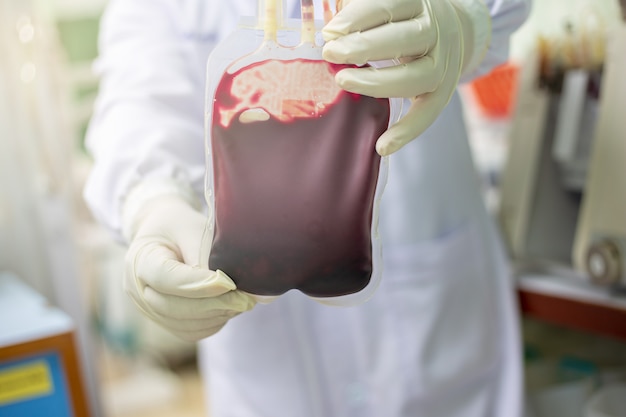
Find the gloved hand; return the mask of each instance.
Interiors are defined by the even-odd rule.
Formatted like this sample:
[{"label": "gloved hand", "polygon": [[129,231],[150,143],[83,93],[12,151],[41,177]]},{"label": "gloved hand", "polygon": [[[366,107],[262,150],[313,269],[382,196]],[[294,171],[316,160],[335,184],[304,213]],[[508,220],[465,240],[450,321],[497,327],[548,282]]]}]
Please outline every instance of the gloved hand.
[{"label": "gloved hand", "polygon": [[394,60],[398,64],[382,68],[367,67],[342,70],[335,75],[339,86],[348,91],[378,98],[402,97],[412,99],[412,105],[404,117],[386,131],[379,139],[376,145],[377,152],[383,156],[393,153],[418,136],[431,125],[448,103],[456,88],[462,72],[477,66],[483,58],[490,40],[490,16],[488,10],[481,0],[343,0],[340,10],[323,29],[322,33],[326,43],[323,50],[323,58],[332,63],[362,65],[368,62]]},{"label": "gloved hand", "polygon": [[[186,199],[171,193],[149,198],[141,190],[130,195],[132,209],[123,210],[124,235],[130,242],[126,258],[125,289],[140,310],[147,316],[172,333],[187,341],[195,341],[212,335],[217,332],[233,317],[252,308],[256,301],[250,296],[237,290],[233,281],[223,272],[209,270],[201,255],[201,244],[206,223],[206,217],[191,206]],[[138,208],[137,199],[141,202]]]}]

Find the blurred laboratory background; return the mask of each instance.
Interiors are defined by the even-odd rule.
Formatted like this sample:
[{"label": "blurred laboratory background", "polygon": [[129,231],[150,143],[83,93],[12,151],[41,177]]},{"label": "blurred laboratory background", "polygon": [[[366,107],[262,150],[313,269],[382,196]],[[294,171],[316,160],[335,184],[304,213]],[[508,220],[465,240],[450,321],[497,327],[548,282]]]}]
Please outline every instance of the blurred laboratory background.
[{"label": "blurred laboratory background", "polygon": [[[501,229],[513,261],[522,322],[528,417],[573,417],[626,416],[626,224],[626,55],[626,5],[618,0],[536,0],[529,19],[512,39],[510,61],[461,89],[474,158],[484,185],[484,199]],[[82,143],[99,83],[91,68],[97,53],[98,22],[107,0],[0,0],[0,416],[13,410],[35,410],[22,415],[118,417],[205,416],[206,403],[197,371],[195,346],[176,339],[140,315],[120,286],[125,251],[90,215],[82,199],[82,188],[91,163]]]}]

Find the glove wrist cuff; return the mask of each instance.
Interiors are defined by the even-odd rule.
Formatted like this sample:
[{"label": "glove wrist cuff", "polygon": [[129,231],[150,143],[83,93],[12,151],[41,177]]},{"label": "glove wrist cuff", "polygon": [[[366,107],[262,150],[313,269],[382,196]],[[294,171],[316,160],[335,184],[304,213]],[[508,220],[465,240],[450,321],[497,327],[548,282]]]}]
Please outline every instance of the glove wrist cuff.
[{"label": "glove wrist cuff", "polygon": [[138,228],[138,222],[141,218],[141,214],[146,206],[156,199],[164,197],[172,197],[177,198],[187,203],[196,210],[201,211],[201,204],[193,189],[189,186],[173,180],[167,179],[154,179],[143,181],[134,186],[127,195],[123,202],[121,215],[122,225],[122,235],[128,243],[133,238]]},{"label": "glove wrist cuff", "polygon": [[471,22],[471,26],[472,39],[470,41],[472,46],[471,51],[471,56],[464,59],[466,64],[463,70],[463,74],[471,73],[477,69],[484,58],[488,49],[491,39],[491,32],[492,32],[490,12],[483,0],[452,0],[452,3],[464,13],[466,18]]}]

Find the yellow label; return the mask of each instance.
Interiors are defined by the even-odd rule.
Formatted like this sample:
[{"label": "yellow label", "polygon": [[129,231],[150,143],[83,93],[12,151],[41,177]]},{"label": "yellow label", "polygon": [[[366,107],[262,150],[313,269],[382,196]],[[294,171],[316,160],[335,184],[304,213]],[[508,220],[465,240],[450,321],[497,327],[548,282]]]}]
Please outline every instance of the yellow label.
[{"label": "yellow label", "polygon": [[53,385],[49,368],[46,362],[42,360],[0,370],[0,406],[19,401],[52,393],[53,389]]}]

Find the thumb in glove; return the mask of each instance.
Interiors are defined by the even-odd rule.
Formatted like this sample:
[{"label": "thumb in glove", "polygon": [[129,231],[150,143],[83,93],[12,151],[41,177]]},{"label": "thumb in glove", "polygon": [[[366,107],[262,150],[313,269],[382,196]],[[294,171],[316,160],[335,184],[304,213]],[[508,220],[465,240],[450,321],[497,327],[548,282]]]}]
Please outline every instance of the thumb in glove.
[{"label": "thumb in glove", "polygon": [[144,314],[171,332],[188,341],[195,341],[215,334],[233,317],[254,307],[255,303],[252,297],[237,290],[234,282],[223,272],[210,270],[202,254],[202,241],[205,234],[206,217],[192,206],[182,193],[166,193],[148,198],[145,189],[137,188],[130,197],[130,206],[140,206],[139,210],[127,210],[125,214],[126,234],[130,244],[126,255],[124,284],[125,290]]}]

